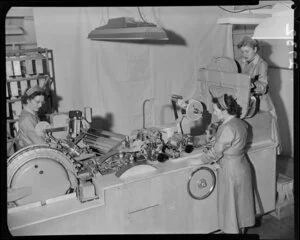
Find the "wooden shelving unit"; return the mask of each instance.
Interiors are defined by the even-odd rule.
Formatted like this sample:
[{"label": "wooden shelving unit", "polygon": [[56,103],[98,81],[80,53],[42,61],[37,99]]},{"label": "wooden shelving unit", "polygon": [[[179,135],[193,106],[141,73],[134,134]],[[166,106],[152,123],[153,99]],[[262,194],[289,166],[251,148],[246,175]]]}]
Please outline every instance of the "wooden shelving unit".
[{"label": "wooden shelving unit", "polygon": [[18,119],[23,107],[21,101],[21,97],[26,89],[35,85],[38,85],[45,88],[47,93],[45,100],[45,105],[42,107],[40,115],[41,119],[46,118],[46,115],[51,113],[57,110],[53,101],[56,96],[56,89],[54,73],[53,53],[52,50],[44,48],[36,48],[32,49],[28,49],[13,51],[6,51],[6,110],[7,132],[7,149],[10,151],[6,153],[9,157],[15,150],[15,146],[12,146],[14,140],[17,135],[18,127]]}]

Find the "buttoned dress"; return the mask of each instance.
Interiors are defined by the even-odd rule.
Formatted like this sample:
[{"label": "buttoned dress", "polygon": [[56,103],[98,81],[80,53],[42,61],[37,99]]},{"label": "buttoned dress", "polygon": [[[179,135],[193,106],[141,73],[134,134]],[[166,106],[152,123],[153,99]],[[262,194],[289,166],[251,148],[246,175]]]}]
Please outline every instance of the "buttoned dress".
[{"label": "buttoned dress", "polygon": [[217,170],[217,179],[218,189],[217,200],[219,228],[226,233],[239,233],[239,228],[249,227],[255,225],[255,218],[254,199],[252,181],[252,169],[249,161],[245,154],[245,148],[247,141],[248,125],[243,120],[233,117],[226,122],[224,121],[219,127],[215,136],[215,141],[211,149],[201,155],[202,162],[207,163],[217,162],[221,166]]},{"label": "buttoned dress", "polygon": [[36,134],[35,127],[38,123],[39,119],[37,115],[30,112],[25,109],[23,109],[19,117],[19,137],[18,142],[19,148],[21,148],[35,144],[45,144],[46,142],[44,138]]}]

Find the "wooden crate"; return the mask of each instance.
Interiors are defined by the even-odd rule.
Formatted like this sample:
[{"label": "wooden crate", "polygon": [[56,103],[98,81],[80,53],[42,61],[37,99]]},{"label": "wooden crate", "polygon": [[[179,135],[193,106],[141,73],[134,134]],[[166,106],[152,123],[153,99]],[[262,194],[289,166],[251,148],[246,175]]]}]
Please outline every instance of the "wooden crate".
[{"label": "wooden crate", "polygon": [[276,207],[275,212],[271,213],[271,215],[279,219],[284,218],[282,217],[290,216],[294,211],[294,197],[293,190],[294,192],[293,186],[294,180],[291,178],[285,175],[279,173],[278,175],[277,182],[277,194]]}]

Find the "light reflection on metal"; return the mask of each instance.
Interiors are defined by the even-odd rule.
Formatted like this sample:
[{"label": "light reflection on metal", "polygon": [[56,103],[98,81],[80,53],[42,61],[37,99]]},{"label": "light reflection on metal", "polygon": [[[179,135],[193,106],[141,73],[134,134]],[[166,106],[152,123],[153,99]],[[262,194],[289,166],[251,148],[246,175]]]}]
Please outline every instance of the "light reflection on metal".
[{"label": "light reflection on metal", "polygon": [[216,177],[214,172],[211,168],[203,166],[199,168],[192,172],[189,178],[187,186],[188,192],[191,197],[195,199],[200,200],[204,199],[211,195],[212,191],[213,192],[216,185]]}]

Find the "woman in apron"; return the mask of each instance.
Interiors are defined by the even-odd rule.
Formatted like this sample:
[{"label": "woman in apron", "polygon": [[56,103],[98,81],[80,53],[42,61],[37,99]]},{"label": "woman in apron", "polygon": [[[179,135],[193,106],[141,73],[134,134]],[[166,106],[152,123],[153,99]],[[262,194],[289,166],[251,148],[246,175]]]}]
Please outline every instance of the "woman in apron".
[{"label": "woman in apron", "polygon": [[249,75],[251,79],[251,92],[252,96],[256,97],[259,104],[259,111],[265,111],[270,112],[274,119],[274,138],[278,145],[277,149],[277,153],[280,154],[281,150],[278,123],[276,111],[272,100],[268,92],[268,66],[267,62],[262,59],[258,54],[259,46],[257,41],[247,36],[246,35],[238,45],[238,47],[242,53],[242,57],[238,61],[241,73]]},{"label": "woman in apron", "polygon": [[218,216],[220,229],[225,233],[233,234],[236,233],[244,233],[245,228],[255,225],[255,219],[254,198],[252,184],[251,168],[248,160],[245,155],[245,146],[247,142],[248,126],[244,121],[239,118],[241,112],[241,108],[233,97],[225,94],[218,98],[213,98],[213,104],[214,112],[221,123],[218,128],[215,137],[215,141],[210,149],[199,157],[203,163],[210,163],[218,161],[220,168],[218,168]]},{"label": "woman in apron", "polygon": [[40,87],[36,85],[36,86],[27,89],[21,99],[23,105],[23,109],[19,117],[19,136],[18,141],[19,149],[30,145],[37,144],[46,144],[46,139],[41,136],[37,134],[35,128],[39,121],[39,118],[37,114],[38,111],[41,107],[44,102],[44,90]]}]

